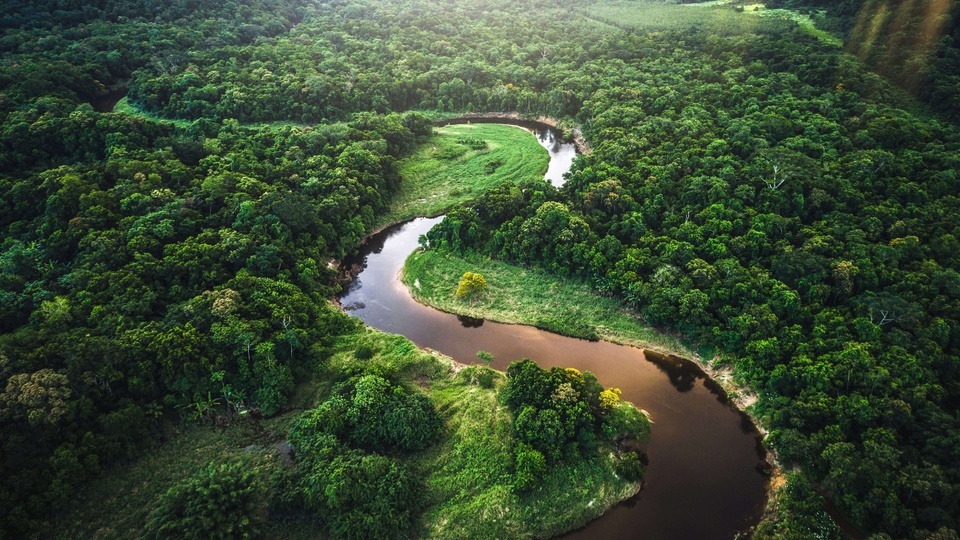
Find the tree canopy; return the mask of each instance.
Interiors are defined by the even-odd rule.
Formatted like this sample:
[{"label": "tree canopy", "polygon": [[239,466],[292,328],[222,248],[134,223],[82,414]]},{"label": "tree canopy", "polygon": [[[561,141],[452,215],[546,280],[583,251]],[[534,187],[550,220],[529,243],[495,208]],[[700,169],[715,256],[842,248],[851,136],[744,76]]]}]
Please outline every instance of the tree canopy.
[{"label": "tree canopy", "polygon": [[[863,531],[913,539],[959,528],[960,447],[960,277],[958,88],[957,3],[906,2],[898,11],[883,2],[784,1],[783,5],[829,8],[812,20],[834,26],[863,61],[786,18],[756,16],[729,6],[684,6],[580,0],[551,5],[532,0],[455,3],[428,0],[312,2],[298,0],[69,2],[10,0],[0,6],[0,383],[1,529],[14,538],[41,534],[53,510],[69,502],[77,487],[116,462],[136,456],[177,414],[208,422],[231,411],[283,412],[297,381],[325,358],[334,339],[359,325],[327,303],[336,289],[331,262],[354,250],[388,206],[401,181],[394,163],[431,132],[430,116],[469,111],[508,111],[565,118],[579,123],[594,152],[577,160],[562,190],[539,181],[501,187],[454,211],[428,237],[431,248],[480,253],[589,282],[646,321],[716,350],[760,396],[756,408],[784,465],[802,471],[783,514],[801,525],[765,531],[802,530],[811,486],[832,494],[840,511]],[[529,439],[517,463],[532,473],[565,454],[588,412],[547,407],[561,383],[516,413]],[[355,448],[337,472],[347,485],[372,469],[404,487],[403,475]],[[429,432],[406,439],[388,430],[347,442],[367,447],[427,444]],[[424,403],[404,402],[400,423],[426,415]],[[376,402],[354,408],[358,423],[376,417]]]}]

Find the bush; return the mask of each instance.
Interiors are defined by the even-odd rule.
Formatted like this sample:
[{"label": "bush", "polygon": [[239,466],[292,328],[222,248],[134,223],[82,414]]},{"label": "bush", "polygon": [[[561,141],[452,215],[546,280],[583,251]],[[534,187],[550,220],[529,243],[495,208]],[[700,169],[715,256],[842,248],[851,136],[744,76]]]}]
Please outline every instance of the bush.
[{"label": "bush", "polygon": [[369,360],[374,356],[375,352],[373,348],[370,344],[363,343],[357,346],[354,352],[354,355],[357,360]]},{"label": "bush", "polygon": [[621,477],[628,481],[636,481],[644,477],[645,468],[643,463],[637,453],[630,451],[622,454],[615,464],[616,473]]},{"label": "bush", "polygon": [[414,483],[408,472],[391,459],[377,454],[367,454],[354,450],[344,449],[343,453],[327,461],[317,461],[301,482],[304,499],[308,509],[316,513],[326,524],[334,538],[395,538],[412,525],[416,501]]},{"label": "bush", "polygon": [[374,375],[366,375],[357,380],[351,402],[346,412],[349,425],[349,440],[359,447],[371,450],[381,450],[389,448],[396,448],[404,450],[417,450],[425,448],[433,443],[439,435],[442,427],[442,422],[431,401],[423,393],[408,394],[402,387],[394,386],[384,378]]},{"label": "bush", "polygon": [[487,282],[482,274],[471,272],[465,272],[461,278],[455,293],[457,297],[462,299],[475,297],[486,291],[487,286]]},{"label": "bush", "polygon": [[643,440],[649,437],[650,431],[650,423],[646,415],[627,402],[621,402],[603,417],[602,432],[605,438],[616,441],[628,439],[635,440]]},{"label": "bush", "polygon": [[545,456],[528,444],[520,443],[517,448],[516,457],[514,482],[513,486],[514,490],[520,492],[524,491],[537,484],[547,474],[547,468]]},{"label": "bush", "polygon": [[479,385],[483,388],[489,389],[493,387],[493,383],[496,376],[496,372],[489,368],[484,367],[477,370],[477,380]]},{"label": "bush", "polygon": [[196,474],[175,485],[160,497],[156,509],[151,513],[144,531],[144,537],[154,539],[181,538],[250,538],[258,535],[266,518],[266,490],[254,467],[248,462],[239,461],[231,463],[221,464],[211,463]]}]

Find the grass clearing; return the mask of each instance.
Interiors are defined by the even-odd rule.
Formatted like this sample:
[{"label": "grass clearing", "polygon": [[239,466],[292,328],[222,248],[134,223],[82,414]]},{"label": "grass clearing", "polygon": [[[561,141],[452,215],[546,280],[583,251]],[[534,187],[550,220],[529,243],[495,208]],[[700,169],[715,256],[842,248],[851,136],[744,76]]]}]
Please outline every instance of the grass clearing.
[{"label": "grass clearing", "polygon": [[533,134],[524,129],[512,125],[479,123],[454,125],[436,128],[433,135],[410,156],[399,162],[399,171],[403,181],[388,214],[380,220],[383,224],[400,222],[418,216],[437,216],[454,205],[470,200],[483,192],[504,182],[517,183],[524,179],[541,179],[548,168],[549,156]]},{"label": "grass clearing", "polygon": [[742,33],[756,27],[756,21],[737,12],[729,7],[712,2],[705,4],[670,4],[641,1],[608,0],[596,3],[581,11],[584,16],[622,29],[653,31],[662,31],[681,30],[694,26],[704,27],[712,32],[726,35]]},{"label": "grass clearing", "polygon": [[[553,332],[586,339],[597,338],[616,343],[631,345],[690,358],[697,358],[697,352],[680,341],[645,325],[616,299],[598,296],[589,286],[574,280],[565,280],[536,269],[527,269],[479,256],[463,257],[434,250],[413,253],[407,260],[402,273],[402,279],[417,300],[448,312],[507,323],[528,324]],[[481,273],[489,286],[483,295],[470,300],[459,300],[454,293],[460,278],[467,271]]]},{"label": "grass clearing", "polygon": [[759,21],[753,16],[785,19],[795,22],[805,31],[826,44],[842,47],[842,40],[831,33],[817,28],[813,16],[786,9],[768,9],[761,3],[750,3],[739,0],[715,0],[704,2],[677,4],[669,4],[636,0],[609,0],[599,2],[582,11],[583,16],[624,29],[655,31],[681,30],[693,26],[704,27],[714,34],[735,35],[752,33]]},{"label": "grass clearing", "polygon": [[[165,123],[172,124],[182,129],[187,128],[194,124],[193,120],[163,117],[142,110],[129,101],[128,97],[123,97],[117,102],[112,112],[125,114],[131,116],[140,117],[156,123]],[[243,128],[254,129],[291,127],[304,128],[310,125],[291,121],[275,121],[273,122],[260,122],[244,123],[240,124]]]}]

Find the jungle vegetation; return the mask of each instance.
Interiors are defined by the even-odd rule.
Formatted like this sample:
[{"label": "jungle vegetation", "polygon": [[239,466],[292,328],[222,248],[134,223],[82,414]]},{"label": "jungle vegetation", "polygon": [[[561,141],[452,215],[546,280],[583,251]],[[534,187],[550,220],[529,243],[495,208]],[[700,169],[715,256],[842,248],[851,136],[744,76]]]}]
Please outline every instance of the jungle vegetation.
[{"label": "jungle vegetation", "polygon": [[[298,383],[316,375],[338,340],[361,330],[327,301],[336,291],[330,262],[353,250],[384,214],[402,182],[396,163],[432,134],[430,117],[455,111],[513,111],[567,118],[581,125],[594,150],[577,161],[565,188],[498,189],[454,211],[430,236],[431,249],[478,253],[575,279],[621,301],[642,320],[714,349],[760,397],[755,412],[771,432],[767,442],[794,474],[779,516],[758,529],[760,537],[807,537],[820,490],[862,531],[901,538],[951,537],[960,526],[960,263],[957,2],[915,2],[888,18],[879,2],[798,0],[783,5],[813,11],[815,20],[845,40],[846,51],[784,18],[758,16],[733,6],[679,6],[641,2],[496,0],[466,2],[341,0],[6,1],[0,8],[0,386],[1,529],[9,538],[41,534],[81,486],[113,467],[138,459],[180,417],[209,422],[245,409],[268,416],[285,411]],[[162,498],[172,523],[192,519],[180,503],[212,482],[245,481],[230,462],[202,470]],[[402,488],[407,480],[349,436],[315,446],[341,460],[347,478],[355,463],[369,463]],[[874,21],[888,41],[868,42],[859,20]],[[263,499],[262,486],[252,485],[237,507]],[[529,452],[522,465],[536,470],[540,458]],[[322,517],[330,502],[306,501]],[[244,530],[261,530],[262,518],[254,515]],[[112,112],[112,103],[125,92],[127,106]],[[604,12],[635,13],[610,22]]]}]

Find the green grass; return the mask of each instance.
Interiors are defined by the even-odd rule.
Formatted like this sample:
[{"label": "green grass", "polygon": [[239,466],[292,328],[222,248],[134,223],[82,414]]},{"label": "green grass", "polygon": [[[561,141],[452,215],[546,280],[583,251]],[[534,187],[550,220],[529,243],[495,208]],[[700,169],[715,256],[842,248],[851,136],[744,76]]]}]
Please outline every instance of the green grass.
[{"label": "green grass", "polygon": [[181,128],[189,127],[193,122],[181,119],[170,119],[161,117],[154,114],[148,113],[140,109],[131,103],[126,96],[118,101],[112,112],[125,114],[131,116],[140,117],[156,123],[168,123],[173,124]]},{"label": "green grass", "polygon": [[583,16],[621,28],[654,31],[682,30],[694,26],[701,26],[715,33],[729,34],[749,31],[755,24],[751,17],[746,17],[730,8],[712,2],[705,4],[670,4],[637,0],[604,0],[591,5],[582,11]]},{"label": "green grass", "polygon": [[[654,31],[680,30],[693,26],[699,26],[718,34],[735,35],[751,33],[759,22],[754,16],[788,19],[798,24],[802,29],[825,43],[842,47],[842,41],[832,34],[816,27],[811,16],[786,9],[766,9],[762,3],[737,0],[720,0],[683,4],[672,4],[639,0],[603,0],[582,11],[586,17],[618,27]],[[744,8],[739,13],[734,6]]]},{"label": "green grass", "polygon": [[[418,216],[437,216],[455,205],[474,198],[483,192],[504,182],[516,183],[524,179],[542,178],[548,166],[549,156],[533,134],[519,127],[500,124],[463,124],[436,128],[434,134],[409,157],[400,161],[399,166],[402,184],[388,214],[382,218],[381,223],[396,223]],[[484,141],[486,146],[465,144],[465,141]]]},{"label": "green grass", "polygon": [[[549,537],[584,525],[615,504],[637,493],[639,485],[616,477],[610,447],[601,446],[597,454],[576,462],[558,465],[533,493],[518,495],[511,490],[514,439],[510,414],[499,402],[496,389],[505,382],[505,375],[496,371],[492,389],[479,386],[479,366],[464,367],[443,356],[422,351],[404,337],[367,329],[339,339],[332,355],[318,371],[313,382],[299,388],[295,399],[299,407],[313,407],[327,398],[336,382],[358,372],[371,372],[395,378],[430,395],[446,424],[441,440],[427,451],[399,457],[423,482],[424,509],[413,536],[425,538],[517,538]],[[262,422],[263,431],[250,424],[234,425],[223,430],[205,426],[180,426],[169,439],[130,464],[115,467],[91,482],[49,536],[55,538],[137,538],[162,492],[210,462],[255,456],[266,481],[283,466],[276,444],[284,440],[291,421],[302,413],[299,408]],[[319,523],[297,519],[270,521],[263,537],[301,539],[326,537]]]},{"label": "green grass", "polygon": [[822,42],[838,47],[843,47],[843,41],[832,33],[817,28],[813,18],[808,14],[799,13],[791,10],[783,9],[767,9],[763,8],[762,4],[752,4],[745,6],[745,12],[754,14],[764,17],[778,17],[788,19],[794,21],[806,32],[815,37]]},{"label": "green grass", "polygon": [[[556,333],[589,339],[594,338],[656,350],[689,358],[696,357],[695,351],[677,339],[646,326],[617,300],[599,296],[588,286],[575,280],[564,280],[542,271],[523,268],[478,256],[466,258],[433,250],[413,253],[407,260],[402,273],[402,279],[417,300],[448,312],[501,322],[533,325]],[[462,274],[467,271],[480,272],[488,283],[487,291],[480,297],[467,300],[457,299],[453,293]]]},{"label": "green grass", "polygon": [[[471,383],[473,374],[479,367],[465,368],[455,379],[436,382],[429,391],[447,423],[447,432],[437,447],[411,460],[411,465],[425,474],[429,506],[424,513],[420,536],[426,538],[515,538],[550,537],[584,525],[615,504],[635,494],[639,486],[615,476],[609,448],[602,449],[594,456],[575,463],[556,466],[548,477],[533,492],[519,496],[510,489],[513,438],[510,417],[507,411],[498,401],[495,390],[482,388]],[[502,384],[504,380],[501,374],[496,384]]]}]

